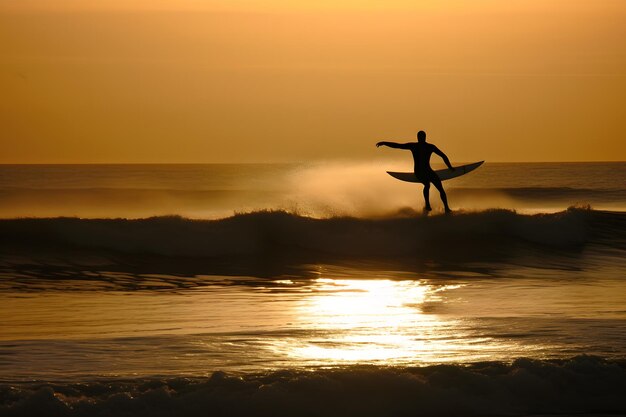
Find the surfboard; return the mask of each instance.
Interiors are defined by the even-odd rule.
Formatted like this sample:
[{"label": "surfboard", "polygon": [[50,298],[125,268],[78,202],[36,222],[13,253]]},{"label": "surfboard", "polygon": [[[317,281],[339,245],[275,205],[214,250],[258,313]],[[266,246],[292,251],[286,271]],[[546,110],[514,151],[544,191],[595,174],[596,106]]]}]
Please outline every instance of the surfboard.
[{"label": "surfboard", "polygon": [[[480,166],[485,162],[481,161],[465,165],[455,167],[455,170],[445,169],[435,170],[436,175],[437,174],[441,181],[443,181],[458,177],[466,174],[474,170]],[[397,179],[402,181],[411,182],[420,182],[415,175],[414,172],[395,172],[387,171],[388,174]]]}]

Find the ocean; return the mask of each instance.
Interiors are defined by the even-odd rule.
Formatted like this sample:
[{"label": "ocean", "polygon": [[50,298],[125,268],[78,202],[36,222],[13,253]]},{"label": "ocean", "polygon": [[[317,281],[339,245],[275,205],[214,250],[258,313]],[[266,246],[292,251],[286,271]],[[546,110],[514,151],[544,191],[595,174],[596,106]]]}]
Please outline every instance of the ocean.
[{"label": "ocean", "polygon": [[384,170],[409,170],[405,160],[285,164],[132,165],[0,165],[0,415],[99,416],[257,416],[417,416],[626,415],[626,163],[486,163],[475,172],[444,183],[453,213],[444,215],[436,189],[430,189],[434,212],[424,213],[421,186],[392,180]]}]

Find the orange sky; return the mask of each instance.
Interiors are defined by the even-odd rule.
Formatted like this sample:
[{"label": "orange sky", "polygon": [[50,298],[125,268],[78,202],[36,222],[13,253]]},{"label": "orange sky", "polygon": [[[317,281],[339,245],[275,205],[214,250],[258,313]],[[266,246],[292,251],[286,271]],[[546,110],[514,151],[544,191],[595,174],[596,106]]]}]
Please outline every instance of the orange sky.
[{"label": "orange sky", "polygon": [[165,162],[267,162],[338,158],[375,158],[383,154],[373,146],[378,139],[410,141],[420,128],[455,161],[557,161],[626,160],[626,0],[568,0],[318,1],[254,0],[208,1],[0,0],[0,163]]}]

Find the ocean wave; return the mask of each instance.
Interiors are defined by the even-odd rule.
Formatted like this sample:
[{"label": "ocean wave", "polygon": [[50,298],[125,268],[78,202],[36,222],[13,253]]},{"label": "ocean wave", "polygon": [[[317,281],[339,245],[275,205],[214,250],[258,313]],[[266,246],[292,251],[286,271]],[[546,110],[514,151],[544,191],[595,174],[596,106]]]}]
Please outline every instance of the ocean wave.
[{"label": "ocean wave", "polygon": [[545,414],[600,414],[623,415],[626,411],[626,397],[622,394],[626,382],[626,362],[610,361],[591,356],[579,356],[568,360],[543,360],[519,359],[510,364],[491,362],[463,365],[438,365],[414,368],[400,368],[367,366],[329,369],[285,370],[261,374],[233,375],[217,372],[206,378],[158,378],[112,379],[67,384],[39,382],[0,385],[0,414],[8,417],[28,415],[81,416],[196,416],[200,415],[227,416],[406,416],[485,416],[504,415],[515,416]]},{"label": "ocean wave", "polygon": [[406,212],[394,217],[369,219],[342,217],[320,219],[301,216],[281,211],[260,211],[242,214],[218,220],[195,220],[174,216],[132,219],[33,218],[0,220],[1,241],[5,244],[27,243],[35,245],[58,245],[79,248],[96,248],[127,253],[146,253],[170,256],[202,257],[296,251],[304,253],[323,253],[347,256],[409,256],[427,252],[453,251],[458,246],[495,243],[499,244],[505,241],[565,248],[579,246],[593,241],[609,225],[618,244],[625,236],[626,214],[600,212],[582,208],[571,208],[564,212],[549,214],[525,215],[502,209],[496,209],[479,212],[463,212],[448,216],[415,216],[413,212]]},{"label": "ocean wave", "polygon": [[565,201],[598,202],[626,202],[626,190],[622,188],[608,189],[595,189],[564,187],[518,187],[496,188],[481,188],[463,187],[461,188],[451,188],[449,193],[459,196],[463,196],[468,195],[474,198],[491,195],[497,193],[511,197],[517,200],[559,202]]},{"label": "ocean wave", "polygon": [[572,208],[562,212],[550,214],[525,215],[502,209],[459,213],[453,215],[418,216],[411,212],[383,218],[360,218],[338,217],[320,219],[301,216],[281,211],[264,211],[241,214],[218,220],[194,220],[178,217],[158,217],[143,219],[30,218],[0,220],[0,260],[5,265],[58,263],[63,259],[69,264],[80,264],[83,256],[95,254],[110,263],[137,264],[139,259],[150,258],[147,264],[161,262],[156,272],[173,272],[162,266],[168,261],[177,268],[197,266],[192,273],[240,273],[238,267],[252,261],[256,276],[264,265],[282,265],[369,261],[404,263],[417,270],[451,263],[504,261],[517,256],[540,259],[550,256],[578,256],[589,248],[623,257],[626,250],[626,214]]},{"label": "ocean wave", "polygon": [[[507,210],[495,210],[462,213],[452,216],[414,217],[400,216],[392,218],[362,219],[344,217],[321,219],[300,216],[282,211],[263,211],[241,214],[219,220],[193,220],[174,216],[156,217],[145,219],[97,219],[57,218],[0,220],[0,230],[5,243],[28,242],[37,245],[49,244],[88,248],[97,248],[130,253],[148,253],[171,256],[202,257],[248,254],[262,254],[269,251],[293,250],[348,255],[404,255],[419,254],[425,250],[442,249],[446,246],[465,245],[469,242],[499,242],[504,239],[558,247],[575,246],[588,243],[596,231],[600,232],[609,222],[626,224],[626,216],[581,209],[570,209],[564,212],[552,214],[523,215]],[[624,228],[615,230],[617,240],[624,237]]]}]

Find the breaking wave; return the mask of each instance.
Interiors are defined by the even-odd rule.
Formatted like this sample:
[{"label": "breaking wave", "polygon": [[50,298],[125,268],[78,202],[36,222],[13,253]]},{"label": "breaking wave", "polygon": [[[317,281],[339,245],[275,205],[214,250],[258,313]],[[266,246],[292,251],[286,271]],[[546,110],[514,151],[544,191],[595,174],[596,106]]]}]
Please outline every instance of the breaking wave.
[{"label": "breaking wave", "polygon": [[134,219],[35,218],[0,220],[0,241],[5,246],[27,244],[36,247],[45,246],[98,249],[124,253],[151,254],[179,257],[214,257],[244,255],[259,255],[271,253],[328,254],[347,257],[436,255],[444,252],[452,253],[456,250],[470,250],[478,244],[497,247],[504,243],[565,248],[600,242],[611,235],[612,245],[623,246],[626,238],[626,214],[594,211],[582,208],[571,208],[564,212],[549,214],[525,215],[502,209],[461,213],[450,216],[416,216],[412,213],[386,218],[367,219],[343,217],[320,219],[305,217],[281,211],[263,211],[237,215],[219,220],[193,220],[175,216]]},{"label": "breaking wave", "polygon": [[89,278],[85,271],[131,273],[136,276],[144,274],[252,276],[257,277],[299,276],[306,278],[316,276],[316,266],[320,264],[432,273],[433,277],[452,271],[494,275],[514,266],[568,271],[612,265],[618,270],[623,270],[626,250],[626,213],[606,212],[582,208],[571,208],[559,213],[528,215],[502,209],[429,216],[418,215],[411,211],[384,218],[363,218],[335,217],[322,219],[301,216],[281,211],[263,211],[241,214],[218,220],[193,220],[180,217],[158,217],[142,219],[33,218],[0,220],[0,275],[8,278],[2,284],[11,286],[25,277],[26,286],[33,279],[84,280]]},{"label": "breaking wave", "polygon": [[579,356],[568,360],[546,361],[519,359],[510,364],[491,362],[468,365],[439,365],[416,368],[390,368],[370,366],[300,371],[288,370],[263,374],[238,376],[217,372],[206,378],[143,379],[127,380],[114,379],[68,384],[52,383],[0,384],[0,414],[5,416],[40,415],[71,416],[197,416],[201,415],[224,416],[437,416],[475,416],[549,414],[599,414],[622,415],[626,412],[626,396],[622,395],[626,382],[626,363],[589,356]]}]

